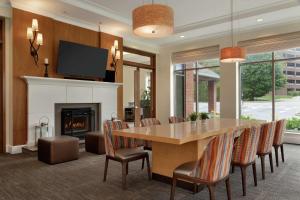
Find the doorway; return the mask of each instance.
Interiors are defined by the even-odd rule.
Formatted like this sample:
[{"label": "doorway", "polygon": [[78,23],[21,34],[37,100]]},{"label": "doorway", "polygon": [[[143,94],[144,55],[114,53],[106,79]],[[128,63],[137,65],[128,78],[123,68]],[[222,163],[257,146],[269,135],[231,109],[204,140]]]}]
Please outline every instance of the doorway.
[{"label": "doorway", "polygon": [[144,118],[150,118],[155,117],[155,111],[156,105],[155,98],[155,54],[150,53],[126,47],[124,47],[123,56],[123,94],[124,117],[125,121],[129,123],[134,124],[134,126],[140,126],[140,120]]}]

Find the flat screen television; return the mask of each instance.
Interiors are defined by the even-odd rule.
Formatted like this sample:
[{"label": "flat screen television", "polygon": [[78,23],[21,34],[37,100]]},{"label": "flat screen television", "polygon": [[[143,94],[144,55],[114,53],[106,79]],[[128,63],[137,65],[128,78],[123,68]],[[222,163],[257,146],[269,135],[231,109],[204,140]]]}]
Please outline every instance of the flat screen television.
[{"label": "flat screen television", "polygon": [[61,74],[68,77],[72,77],[95,78],[105,78],[106,73],[106,69],[108,54],[108,50],[106,49],[93,47],[75,43],[66,41],[59,41],[59,53],[58,58],[57,73]]}]

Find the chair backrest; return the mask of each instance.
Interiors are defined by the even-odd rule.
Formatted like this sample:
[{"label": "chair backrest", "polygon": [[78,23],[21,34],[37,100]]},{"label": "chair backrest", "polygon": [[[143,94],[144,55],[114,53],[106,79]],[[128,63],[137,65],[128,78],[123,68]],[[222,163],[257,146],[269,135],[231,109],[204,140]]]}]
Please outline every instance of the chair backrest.
[{"label": "chair backrest", "polygon": [[169,117],[169,122],[170,124],[174,123],[178,123],[186,121],[185,120],[185,119],[181,117],[180,117],[173,116]]},{"label": "chair backrest", "polygon": [[144,127],[156,125],[160,125],[161,124],[160,121],[155,118],[145,118],[141,120],[141,124],[143,128]]},{"label": "chair backrest", "polygon": [[112,121],[108,120],[104,122],[104,135],[105,145],[106,155],[115,156],[115,151],[122,148],[131,148],[136,146],[135,142],[133,138],[128,138],[120,136],[116,136],[112,135],[112,131],[115,130],[125,129],[129,128],[128,124],[123,122],[119,120],[116,120]]},{"label": "chair backrest", "polygon": [[259,142],[258,147],[257,153],[263,154],[268,153],[272,151],[272,147],[275,133],[276,123],[277,122],[268,122],[270,123],[266,123],[261,126]]},{"label": "chair backrest", "polygon": [[235,163],[242,164],[248,164],[254,161],[256,156],[258,144],[260,136],[260,127],[254,126],[253,127],[244,129],[240,136],[239,136],[235,142],[234,147],[233,153],[233,157],[232,161]]},{"label": "chair backrest", "polygon": [[215,182],[224,178],[229,175],[229,171],[232,157],[234,139],[235,134],[233,131],[214,137],[209,143],[200,160],[198,166],[196,170],[196,176],[202,180],[209,182]]},{"label": "chair backrest", "polygon": [[281,145],[283,141],[282,141],[284,133],[285,133],[287,120],[283,119],[276,121],[275,135],[274,138],[273,145]]}]

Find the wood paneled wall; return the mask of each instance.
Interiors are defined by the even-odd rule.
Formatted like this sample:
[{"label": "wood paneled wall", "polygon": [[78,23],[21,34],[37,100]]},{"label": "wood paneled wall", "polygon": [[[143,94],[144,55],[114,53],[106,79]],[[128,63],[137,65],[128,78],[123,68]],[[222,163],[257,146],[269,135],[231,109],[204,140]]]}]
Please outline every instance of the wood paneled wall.
[{"label": "wood paneled wall", "polygon": [[4,123],[5,125],[4,116],[5,116],[4,113],[4,19],[2,18],[0,18],[0,153],[2,153],[6,150],[4,149],[5,145],[5,130]]},{"label": "wood paneled wall", "polygon": [[[119,46],[121,50],[123,47],[123,42],[122,38],[111,35],[90,30],[79,27],[54,20],[51,18],[17,9],[13,9],[13,145],[21,145],[27,143],[27,87],[25,81],[20,77],[25,75],[38,76],[43,76],[44,68],[43,64],[44,58],[48,57],[50,63],[49,74],[50,77],[63,78],[62,76],[57,74],[56,70],[58,51],[59,40],[64,40],[79,43],[96,47],[100,47],[110,49],[115,39],[119,40]],[[40,32],[43,34],[44,44],[40,49],[39,54],[39,66],[35,66],[33,59],[30,54],[29,47],[29,43],[26,37],[26,31],[27,27],[31,26],[31,22],[33,18],[38,19]],[[123,116],[123,110],[122,101],[123,97],[122,88],[120,88],[118,92],[118,116]],[[118,62],[117,81],[122,83],[122,59]],[[107,65],[107,69],[110,69],[111,55],[109,52],[109,59]]]}]

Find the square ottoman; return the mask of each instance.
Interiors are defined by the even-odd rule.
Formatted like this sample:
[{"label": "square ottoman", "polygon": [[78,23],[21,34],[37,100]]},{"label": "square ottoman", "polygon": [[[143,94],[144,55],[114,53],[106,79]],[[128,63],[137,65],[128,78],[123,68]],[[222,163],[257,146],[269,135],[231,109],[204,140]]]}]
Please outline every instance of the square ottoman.
[{"label": "square ottoman", "polygon": [[79,158],[79,139],[74,137],[68,136],[57,136],[55,137],[48,137],[40,138],[38,141],[38,160],[49,164],[56,164],[65,162],[75,160]]},{"label": "square ottoman", "polygon": [[100,155],[105,154],[105,150],[104,135],[99,132],[88,132],[90,133],[86,133],[85,138],[85,146],[86,152],[88,152],[98,154]]}]

